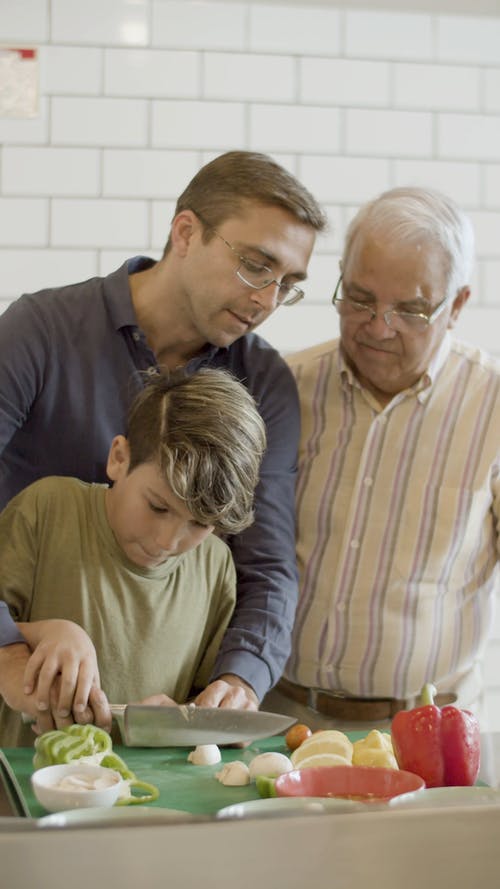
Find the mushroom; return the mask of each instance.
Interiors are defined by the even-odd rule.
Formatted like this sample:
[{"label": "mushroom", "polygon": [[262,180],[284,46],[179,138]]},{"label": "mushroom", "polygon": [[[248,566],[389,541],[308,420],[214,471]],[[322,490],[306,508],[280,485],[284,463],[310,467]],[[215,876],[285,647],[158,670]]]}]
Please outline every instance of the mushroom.
[{"label": "mushroom", "polygon": [[256,755],[249,764],[250,779],[254,781],[257,776],[276,777],[290,771],[293,767],[289,758],[282,753],[274,752],[269,752]]}]

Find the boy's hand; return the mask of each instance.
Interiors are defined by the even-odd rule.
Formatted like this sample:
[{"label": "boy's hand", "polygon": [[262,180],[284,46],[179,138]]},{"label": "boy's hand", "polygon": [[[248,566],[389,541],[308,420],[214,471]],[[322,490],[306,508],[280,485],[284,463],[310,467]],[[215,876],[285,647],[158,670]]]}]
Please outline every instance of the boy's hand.
[{"label": "boy's hand", "polygon": [[152,695],[136,703],[160,706],[178,706],[176,702],[172,699],[163,693]]},{"label": "boy's hand", "polygon": [[239,677],[232,674],[225,674],[210,684],[194,699],[194,703],[200,707],[216,707],[234,709],[241,709],[258,710],[259,704],[258,698],[252,688]]},{"label": "boy's hand", "polygon": [[19,627],[33,651],[24,671],[24,691],[26,695],[33,695],[41,718],[41,724],[45,724],[44,713],[49,712],[51,717],[59,721],[67,719],[69,724],[74,721],[82,723],[92,721],[90,717],[94,710],[93,706],[89,712],[89,698],[91,690],[98,720],[106,722],[111,720],[106,698],[95,694],[100,687],[100,679],[95,648],[87,633],[75,623],[67,620],[52,619],[30,623],[20,623]]},{"label": "boy's hand", "polygon": [[0,694],[11,709],[28,714],[33,720],[33,731],[38,734],[57,728],[63,728],[77,721],[83,723],[93,723],[108,731],[111,729],[111,715],[106,696],[101,689],[94,687],[90,690],[85,708],[78,714],[78,718],[74,720],[72,715],[60,718],[57,714],[57,705],[59,698],[59,685],[60,677],[56,677],[51,687],[49,709],[39,711],[34,693],[27,695],[24,691],[24,677],[31,655],[30,649],[26,643],[17,643],[0,648]]},{"label": "boy's hand", "polygon": [[90,689],[87,705],[77,713],[71,713],[66,717],[58,716],[57,703],[59,696],[57,677],[51,688],[50,697],[54,702],[53,706],[44,711],[37,710],[36,719],[33,729],[36,734],[42,734],[55,728],[61,729],[74,723],[82,724],[93,724],[111,733],[112,723],[112,718],[107,697],[101,689],[94,686]]}]

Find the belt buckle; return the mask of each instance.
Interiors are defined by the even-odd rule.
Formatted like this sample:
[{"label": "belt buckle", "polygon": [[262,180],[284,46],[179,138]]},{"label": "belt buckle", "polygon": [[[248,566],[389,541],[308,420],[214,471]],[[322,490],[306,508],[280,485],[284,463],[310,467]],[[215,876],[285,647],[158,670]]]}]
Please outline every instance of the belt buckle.
[{"label": "belt buckle", "polygon": [[314,687],[309,687],[307,697],[307,706],[317,712],[319,712],[317,705],[318,693],[335,700],[342,700],[347,699],[345,695],[339,692],[334,692],[330,690],[321,689]]},{"label": "belt buckle", "polygon": [[396,699],[384,697],[369,699],[364,700],[356,696],[351,696],[338,691],[334,691],[316,688],[309,688],[307,698],[307,706],[317,712],[323,712],[318,706],[318,698],[319,694],[334,701],[351,702],[355,705],[361,702],[377,707],[381,709],[385,708],[385,712],[373,718],[380,719],[391,719],[402,706],[395,706],[399,704],[407,706],[407,701],[396,701]]},{"label": "belt buckle", "polygon": [[307,699],[306,703],[307,707],[313,710],[317,710],[316,704],[317,702],[317,697],[318,689],[310,687],[307,690]]}]

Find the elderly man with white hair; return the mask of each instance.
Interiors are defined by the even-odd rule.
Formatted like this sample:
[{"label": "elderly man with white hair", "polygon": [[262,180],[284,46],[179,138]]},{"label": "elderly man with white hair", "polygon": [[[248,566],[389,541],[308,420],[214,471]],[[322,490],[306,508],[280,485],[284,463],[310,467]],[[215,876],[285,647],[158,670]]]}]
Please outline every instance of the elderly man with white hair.
[{"label": "elderly man with white hair", "polygon": [[292,713],[315,728],[340,722],[374,725],[413,705],[424,683],[433,682],[438,692],[437,703],[455,702],[480,713],[482,689],[481,657],[491,624],[498,570],[500,499],[500,364],[479,349],[456,340],[450,333],[469,298],[474,244],[470,221],[449,198],[432,190],[408,187],[390,190],[361,208],[349,227],[333,302],[340,318],[340,337],[289,358],[298,384],[302,414],[302,437],[297,495],[298,553],[301,586],[291,656],[278,690],[271,692],[266,704]]}]

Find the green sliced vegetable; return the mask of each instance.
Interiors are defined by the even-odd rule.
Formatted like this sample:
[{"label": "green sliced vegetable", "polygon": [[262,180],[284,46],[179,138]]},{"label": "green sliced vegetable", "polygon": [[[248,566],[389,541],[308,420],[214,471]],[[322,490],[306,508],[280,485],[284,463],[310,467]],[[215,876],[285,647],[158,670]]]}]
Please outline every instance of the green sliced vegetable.
[{"label": "green sliced vegetable", "polygon": [[112,752],[105,755],[99,765],[113,769],[119,773],[124,780],[134,780],[136,776],[128,767],[122,758],[115,753]]},{"label": "green sliced vegetable", "polygon": [[[35,739],[35,751],[33,762],[35,770],[45,766],[68,762],[93,756],[101,766],[115,770],[129,784],[130,796],[119,800],[117,805],[143,804],[158,799],[160,790],[150,783],[139,780],[129,768],[123,759],[112,750],[112,739],[107,732],[92,725],[72,725],[64,729],[47,732]],[[133,791],[145,791],[141,794],[137,794]]]},{"label": "green sliced vegetable", "polygon": [[257,792],[261,798],[277,797],[277,794],[275,786],[275,779],[267,776],[258,775],[255,780]]},{"label": "green sliced vegetable", "polygon": [[64,729],[47,732],[38,737],[35,741],[35,751],[33,762],[35,770],[50,765],[69,762],[84,756],[92,756],[105,753],[112,750],[112,741],[110,735],[102,729],[92,725],[78,725],[74,724]]},{"label": "green sliced vegetable", "polygon": [[[130,796],[119,800],[115,805],[141,805],[155,800],[159,798],[159,790],[156,786],[149,783],[135,779],[129,781]],[[145,790],[145,793],[141,795],[136,795],[134,792],[135,789]]]}]

